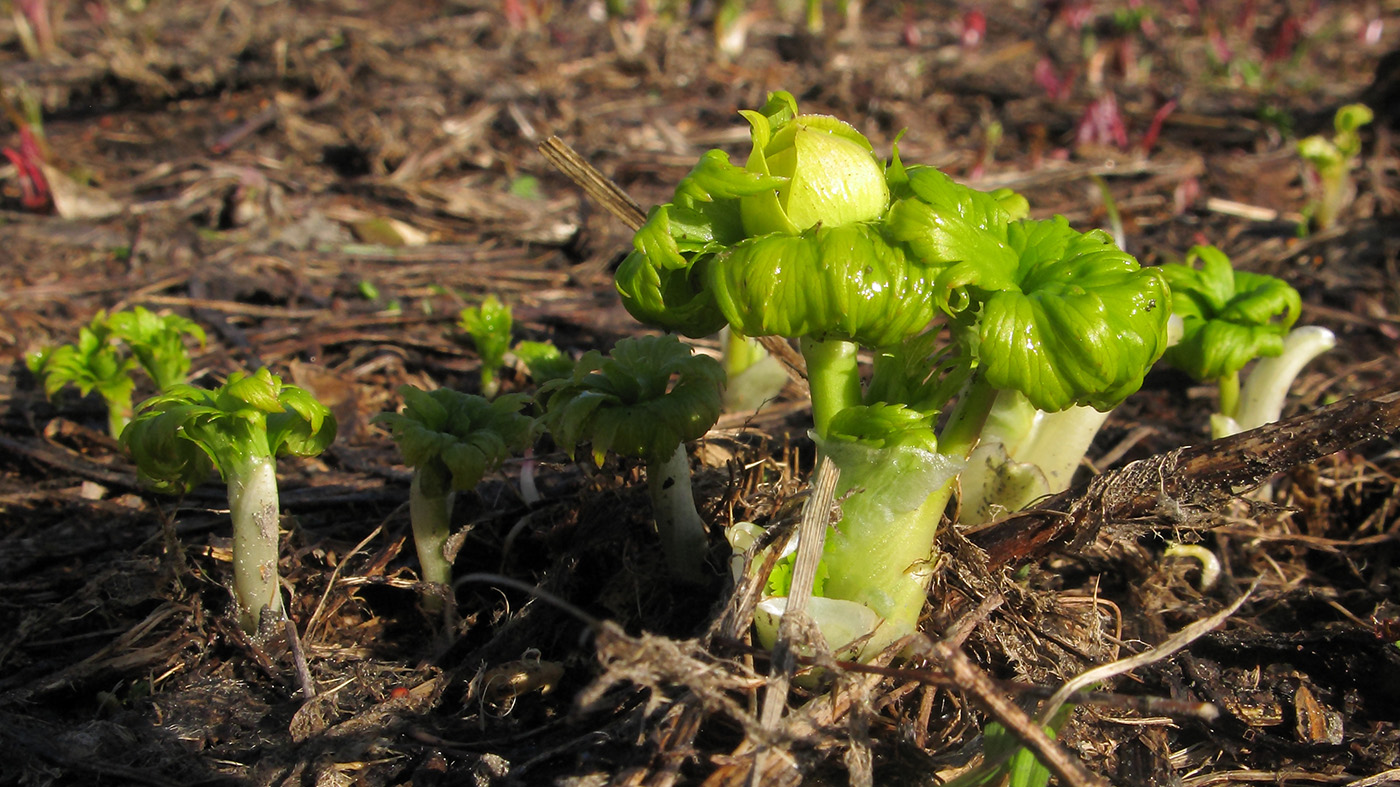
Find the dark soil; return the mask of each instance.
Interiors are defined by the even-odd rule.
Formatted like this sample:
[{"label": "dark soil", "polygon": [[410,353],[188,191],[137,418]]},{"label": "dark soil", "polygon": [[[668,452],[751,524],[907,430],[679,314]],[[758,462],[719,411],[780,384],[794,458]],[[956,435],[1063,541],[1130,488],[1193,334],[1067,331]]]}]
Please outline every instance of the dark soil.
[{"label": "dark soil", "polygon": [[[746,784],[756,766],[761,784],[937,784],[979,758],[988,691],[947,681],[957,665],[931,651],[878,672],[829,664],[825,687],[794,687],[778,723],[760,723],[768,661],[746,647],[750,611],[725,577],[722,531],[733,522],[792,520],[811,465],[806,411],[794,396],[755,417],[727,417],[695,451],[698,490],[713,531],[715,581],[704,589],[672,587],[663,574],[636,465],[576,463],[546,442],[536,448],[543,503],[521,502],[516,461],[458,502],[459,576],[490,572],[516,581],[466,581],[455,592],[462,623],[447,630],[420,611],[407,513],[408,472],[374,414],[399,407],[398,385],[477,390],[479,358],[455,325],[459,310],[492,292],[514,307],[517,339],[551,340],[574,354],[639,332],[612,289],[611,270],[630,247],[630,232],[543,159],[536,145],[555,134],[645,206],[662,201],[706,148],[747,153],[747,130],[736,114],[779,88],[862,129],[883,155],[901,131],[900,154],[985,188],[1009,185],[1028,196],[1035,216],[1063,213],[1079,228],[1108,227],[1118,211],[1127,248],[1147,265],[1180,260],[1195,243],[1218,244],[1243,269],[1280,275],[1304,294],[1303,322],[1331,327],[1340,344],[1300,376],[1288,406],[1300,429],[1197,453],[1194,467],[1323,435],[1327,451],[1289,453],[1254,502],[1230,501],[1231,475],[1189,506],[1166,486],[1130,517],[1096,507],[1042,547],[998,551],[948,525],[924,630],[936,639],[957,630],[962,663],[995,679],[990,692],[1028,704],[1091,666],[1144,651],[1249,594],[1228,620],[1177,652],[1100,683],[1059,735],[1070,757],[1116,785],[1400,784],[1400,462],[1390,393],[1400,390],[1400,247],[1396,135],[1400,6],[1393,2],[1143,2],[1144,24],[1107,2],[987,3],[981,39],[964,3],[869,4],[856,30],[830,14],[819,36],[756,1],[742,54],[716,58],[708,2],[677,18],[636,12],[608,22],[599,2],[152,2],[52,3],[53,44],[27,55],[16,20],[0,21],[0,89],[11,108],[0,142],[18,150],[25,101],[41,112],[51,168],[74,184],[54,201],[26,207],[15,167],[0,176],[0,783],[29,785]],[[24,365],[25,352],[72,340],[95,313],[137,305],[188,315],[209,330],[193,379],[213,386],[233,370],[268,365],[335,408],[341,437],[321,458],[281,462],[284,574],[292,630],[253,640],[229,618],[230,539],[222,487],[213,482],[178,500],[146,491],[105,427],[103,402],[68,389],[50,399]],[[1203,447],[1214,393],[1171,371],[1156,371],[1102,431],[1081,485],[1057,504],[1090,499],[1089,477],[1189,445]],[[1330,128],[1335,108],[1358,99],[1373,104],[1351,202],[1334,228],[1299,233],[1309,196],[1295,141]],[[1199,541],[1222,559],[1221,580],[1201,591],[1196,562],[1162,555],[1169,540]],[[1114,96],[1125,135],[1080,133],[1085,111]],[[1379,409],[1327,422],[1308,414],[1358,395]],[[1145,142],[1155,112],[1175,101],[1155,142]],[[535,585],[584,614],[534,596],[519,585]],[[1220,710],[1214,722],[1192,715],[1204,701]],[[504,390],[530,390],[518,368]],[[1195,468],[1169,480],[1193,489]]]}]

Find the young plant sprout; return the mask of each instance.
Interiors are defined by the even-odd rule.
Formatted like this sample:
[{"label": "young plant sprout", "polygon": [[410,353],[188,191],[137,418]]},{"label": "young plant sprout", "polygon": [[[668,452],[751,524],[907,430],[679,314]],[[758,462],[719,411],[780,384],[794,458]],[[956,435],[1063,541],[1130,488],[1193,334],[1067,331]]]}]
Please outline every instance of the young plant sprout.
[{"label": "young plant sprout", "polygon": [[207,340],[204,330],[195,322],[175,314],[158,315],[138,305],[133,310],[114,313],[106,320],[113,336],[124,343],[160,391],[187,381],[191,361],[184,337],[193,337],[202,348]]},{"label": "young plant sprout", "polygon": [[1365,104],[1349,104],[1338,109],[1334,117],[1335,134],[1330,140],[1320,135],[1310,136],[1298,142],[1298,153],[1307,165],[1306,179],[1316,195],[1306,210],[1313,227],[1320,230],[1332,227],[1341,211],[1351,202],[1355,194],[1355,185],[1350,175],[1361,149],[1361,141],[1357,129],[1372,122],[1375,113]]},{"label": "young plant sprout", "polygon": [[[530,447],[537,433],[535,420],[519,412],[530,400],[522,394],[506,395],[493,400],[444,388],[426,392],[409,385],[399,389],[406,403],[402,413],[382,413],[373,420],[388,425],[406,462],[414,468],[410,491],[410,518],[424,582],[442,586],[451,585],[452,561],[445,550],[451,533],[451,513],[456,492],[473,489],[486,473],[499,467],[505,459]],[[443,609],[442,596],[426,592],[422,604],[431,613]]]},{"label": "young plant sprout", "polygon": [[[902,165],[897,150],[886,167],[863,135],[835,118],[800,114],[791,95],[776,92],[760,111],[742,113],[751,126],[752,152],[742,169],[720,151],[707,152],[678,188],[672,202],[653,209],[616,277],[627,310],[643,322],[699,337],[726,325],[746,336],[796,338],[807,361],[816,445],[840,467],[844,517],[827,535],[819,594],[882,621],[861,652],[869,655],[913,630],[922,609],[934,534],[961,470],[1001,392],[1016,392],[1038,411],[1056,412],[1080,405],[1106,412],[1139,387],[1146,372],[1165,348],[1171,296],[1159,271],[1142,268],[1103,232],[1075,232],[1064,218],[1026,220],[1026,200],[1009,191],[985,193],[961,185],[934,168]],[[868,387],[863,387],[856,356],[861,347],[875,351],[876,363]],[[937,317],[947,326],[946,336],[925,332]],[[779,573],[769,587],[776,597],[787,594]]]},{"label": "young plant sprout", "polygon": [[674,337],[645,336],[620,340],[608,357],[594,350],[583,355],[569,378],[554,380],[541,387],[538,397],[544,405],[546,426],[559,444],[572,452],[580,443],[590,442],[594,460],[600,465],[608,452],[642,459],[646,467],[647,482],[658,532],[669,571],[681,581],[702,582],[708,546],[706,527],[695,506],[685,444],[704,435],[718,419],[724,378],[720,364],[712,358],[696,354]]},{"label": "young plant sprout", "polygon": [[279,502],[275,458],[282,455],[315,456],[333,442],[337,424],[329,409],[300,387],[285,384],[264,368],[253,374],[234,372],[223,386],[212,391],[181,383],[142,403],[120,438],[135,460],[140,477],[159,491],[174,494],[188,492],[217,470],[227,485],[233,528],[234,596],[238,621],[245,632],[256,633],[283,614],[278,573]]},{"label": "young plant sprout", "polygon": [[542,384],[550,380],[567,377],[572,373],[575,361],[562,353],[554,343],[525,340],[517,343],[510,351],[526,368],[529,375],[536,384]]},{"label": "young plant sprout", "polygon": [[[1308,327],[1290,331],[1301,312],[1301,299],[1297,291],[1276,277],[1234,270],[1227,255],[1215,247],[1199,246],[1190,250],[1186,263],[1161,266],[1174,294],[1173,311],[1182,323],[1182,338],[1164,354],[1165,361],[1200,381],[1215,382],[1219,392],[1219,409],[1211,418],[1212,437],[1218,438],[1277,421],[1290,384],[1305,364],[1335,344],[1335,337],[1324,328]],[[1240,374],[1243,367],[1258,357],[1269,361],[1258,363],[1241,390]]]},{"label": "young plant sprout", "polygon": [[195,323],[177,315],[159,316],[139,306],[133,310],[110,314],[99,312],[88,325],[80,329],[78,343],[39,350],[26,358],[28,369],[43,381],[47,395],[51,397],[66,385],[74,385],[85,395],[95,391],[107,402],[109,433],[117,438],[132,416],[135,382],[129,373],[139,365],[162,391],[185,380],[191,363],[183,337],[192,335],[202,346],[205,341],[204,331]]},{"label": "young plant sprout", "polygon": [[498,370],[504,363],[510,344],[512,321],[511,309],[493,295],[488,295],[479,307],[463,309],[460,314],[458,326],[471,337],[480,358],[480,388],[482,395],[489,399],[494,398],[499,389]]}]

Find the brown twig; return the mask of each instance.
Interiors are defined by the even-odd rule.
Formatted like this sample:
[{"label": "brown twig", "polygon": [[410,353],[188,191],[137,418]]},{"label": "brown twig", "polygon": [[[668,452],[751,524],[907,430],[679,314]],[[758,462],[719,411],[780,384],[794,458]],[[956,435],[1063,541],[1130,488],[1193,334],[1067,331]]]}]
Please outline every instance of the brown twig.
[{"label": "brown twig", "polygon": [[1090,772],[1072,755],[1053,739],[1024,711],[999,690],[995,682],[958,648],[945,641],[934,641],[918,636],[913,646],[916,651],[939,662],[966,695],[1021,741],[1064,785],[1076,787],[1109,787],[1106,781]]},{"label": "brown twig", "polygon": [[1104,523],[1160,522],[1177,528],[1194,512],[1207,511],[1276,474],[1373,439],[1389,436],[1400,430],[1400,392],[1365,393],[1306,414],[1201,445],[1182,448],[1141,460],[1050,498],[1029,509],[968,532],[967,538],[987,553],[991,567],[1025,564],[1056,550],[1091,543]]}]

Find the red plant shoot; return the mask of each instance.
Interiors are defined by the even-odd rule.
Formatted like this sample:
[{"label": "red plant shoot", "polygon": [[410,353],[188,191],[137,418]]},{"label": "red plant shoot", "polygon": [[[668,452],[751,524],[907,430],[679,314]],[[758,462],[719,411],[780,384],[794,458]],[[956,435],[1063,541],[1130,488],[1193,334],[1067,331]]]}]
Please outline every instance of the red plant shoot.
[{"label": "red plant shoot", "polygon": [[0,152],[15,166],[21,191],[21,205],[28,210],[38,212],[47,212],[52,206],[52,194],[41,167],[43,159],[42,148],[32,131],[26,126],[22,126],[19,131],[20,135],[20,146],[18,150],[6,147]]}]

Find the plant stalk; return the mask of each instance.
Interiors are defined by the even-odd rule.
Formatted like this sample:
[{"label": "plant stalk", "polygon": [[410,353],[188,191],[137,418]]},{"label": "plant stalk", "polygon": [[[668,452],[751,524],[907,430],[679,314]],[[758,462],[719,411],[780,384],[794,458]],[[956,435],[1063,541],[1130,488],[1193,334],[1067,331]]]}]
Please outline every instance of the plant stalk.
[{"label": "plant stalk", "polygon": [[679,444],[665,461],[647,461],[647,483],[658,533],[668,567],[672,575],[687,582],[700,583],[706,579],[703,569],[708,549],[708,541],[706,525],[699,515],[694,501],[688,456],[684,444]]},{"label": "plant stalk", "polygon": [[831,419],[842,410],[861,403],[861,383],[857,359],[858,344],[842,340],[819,340],[804,336],[799,343],[807,365],[814,426],[817,436],[828,437]]},{"label": "plant stalk", "polygon": [[[451,532],[451,515],[454,499],[452,494],[431,495],[424,492],[421,471],[415,470],[410,487],[410,515],[416,551],[420,562],[421,579],[427,583],[451,586],[452,578],[452,565],[445,553],[445,548]],[[432,593],[423,593],[422,606],[429,613],[440,612],[443,606],[443,599]]]},{"label": "plant stalk", "polygon": [[249,634],[259,633],[261,621],[280,618],[283,612],[278,571],[279,539],[279,503],[275,459],[270,456],[254,456],[229,471],[227,486],[233,524],[234,594],[239,625]]}]

